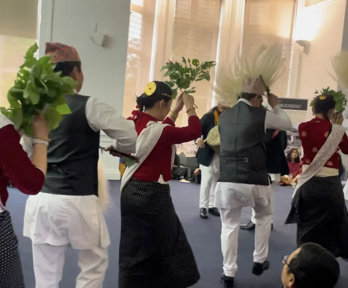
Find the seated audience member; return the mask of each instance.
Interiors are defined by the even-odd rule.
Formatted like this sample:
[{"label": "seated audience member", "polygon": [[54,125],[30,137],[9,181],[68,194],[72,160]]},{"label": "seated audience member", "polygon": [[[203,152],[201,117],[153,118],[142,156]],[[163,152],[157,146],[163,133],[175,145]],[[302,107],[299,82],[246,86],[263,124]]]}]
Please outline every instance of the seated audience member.
[{"label": "seated audience member", "polygon": [[174,161],[172,168],[172,179],[179,180],[183,179],[187,179],[188,177],[188,169],[180,166],[180,158],[178,154],[175,154]]},{"label": "seated audience member", "polygon": [[321,246],[315,243],[308,242],[302,245],[288,256],[283,257],[283,268],[281,277],[282,283],[284,288],[329,288],[334,287],[339,277],[340,271],[339,265],[335,257],[327,250]]},{"label": "seated audience member", "polygon": [[302,171],[300,159],[299,155],[299,151],[295,148],[291,148],[287,154],[287,158],[289,169],[289,175],[284,175],[280,177],[280,185],[292,185],[297,183],[298,178]]}]

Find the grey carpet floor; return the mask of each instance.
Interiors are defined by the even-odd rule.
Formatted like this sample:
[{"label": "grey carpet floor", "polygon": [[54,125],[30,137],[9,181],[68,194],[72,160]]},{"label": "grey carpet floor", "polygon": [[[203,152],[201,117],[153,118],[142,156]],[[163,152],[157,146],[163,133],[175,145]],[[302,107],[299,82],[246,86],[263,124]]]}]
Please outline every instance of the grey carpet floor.
[{"label": "grey carpet floor", "polygon": [[[171,181],[171,193],[177,213],[183,225],[195,255],[201,275],[200,281],[192,287],[199,288],[208,288],[221,287],[219,280],[222,270],[222,259],[220,243],[220,235],[221,223],[218,217],[211,216],[206,220],[199,218],[198,213],[199,185],[182,183],[175,181]],[[275,199],[274,228],[271,235],[269,259],[271,263],[270,269],[260,276],[255,276],[251,274],[254,233],[240,230],[239,237],[239,248],[238,263],[239,269],[235,281],[235,288],[277,288],[281,287],[280,277],[282,268],[281,257],[288,254],[295,249],[296,225],[283,225],[284,220],[289,210],[292,188],[273,184]],[[14,189],[10,189],[10,197],[7,206],[11,214],[16,233],[18,237],[23,270],[27,288],[35,288],[35,281],[33,271],[31,248],[30,240],[22,236],[24,206],[27,196]],[[104,288],[117,288],[118,262],[118,251],[120,228],[119,191],[119,181],[110,182],[112,202],[111,206],[106,212],[106,220],[110,232],[111,244],[109,248],[109,266],[105,277]],[[77,264],[77,253],[70,248],[66,256],[66,262],[60,288],[74,288],[75,278],[79,271]],[[341,277],[336,287],[341,288],[348,287],[348,263],[339,259],[341,270]],[[247,221],[251,212],[250,208],[245,208],[242,213],[242,223]]]}]

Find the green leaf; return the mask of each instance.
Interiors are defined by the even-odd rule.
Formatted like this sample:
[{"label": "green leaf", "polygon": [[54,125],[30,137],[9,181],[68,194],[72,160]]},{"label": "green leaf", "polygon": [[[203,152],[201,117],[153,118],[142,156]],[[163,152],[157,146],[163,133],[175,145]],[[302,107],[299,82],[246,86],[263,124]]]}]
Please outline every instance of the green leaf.
[{"label": "green leaf", "polygon": [[175,83],[171,81],[163,81],[171,88],[175,86]]},{"label": "green leaf", "polygon": [[27,84],[26,89],[25,87],[23,96],[25,99],[29,99],[32,104],[38,104],[40,99],[40,95],[39,95],[34,82],[32,81],[28,81]]},{"label": "green leaf", "polygon": [[19,109],[21,106],[20,102],[17,100],[23,97],[23,90],[19,89],[12,88],[8,91],[7,98],[11,108],[15,109]]},{"label": "green leaf", "polygon": [[176,89],[172,89],[172,98],[175,99],[178,93],[177,91],[177,87]]},{"label": "green leaf", "polygon": [[14,109],[12,112],[11,110],[10,119],[14,124],[16,129],[18,130],[21,126],[23,118],[23,114],[21,109]]},{"label": "green leaf", "polygon": [[55,109],[51,107],[52,108],[47,109],[44,113],[45,118],[48,126],[50,129],[56,129],[59,125],[62,119],[62,115]]},{"label": "green leaf", "polygon": [[69,107],[66,103],[64,103],[62,104],[57,106],[56,109],[59,114],[63,115],[70,114],[71,112],[70,108]]},{"label": "green leaf", "polygon": [[198,59],[194,59],[193,58],[192,63],[194,66],[199,66],[200,63]]}]

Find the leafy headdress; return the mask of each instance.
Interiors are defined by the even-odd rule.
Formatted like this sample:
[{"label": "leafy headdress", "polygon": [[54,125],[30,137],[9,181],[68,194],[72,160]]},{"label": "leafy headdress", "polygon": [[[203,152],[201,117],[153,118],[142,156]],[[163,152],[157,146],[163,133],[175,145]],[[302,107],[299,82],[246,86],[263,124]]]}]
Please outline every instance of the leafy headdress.
[{"label": "leafy headdress", "polygon": [[264,45],[259,47],[252,57],[248,57],[245,55],[241,57],[235,57],[235,63],[225,64],[219,63],[218,76],[216,80],[216,84],[215,91],[224,101],[233,106],[242,92],[249,93],[262,94],[266,91],[269,94],[269,88],[279,77],[281,73],[281,66],[283,61],[282,56],[282,49],[278,46],[272,46],[268,47]]},{"label": "leafy headdress", "polygon": [[326,100],[328,96],[332,96],[335,102],[335,111],[339,113],[343,112],[345,108],[346,102],[345,96],[342,92],[338,90],[338,91],[331,89],[329,88],[331,87],[326,87],[328,88],[323,88],[323,89],[319,91],[315,91],[315,96],[312,100],[310,104],[311,107],[313,107],[316,101],[324,101]]}]

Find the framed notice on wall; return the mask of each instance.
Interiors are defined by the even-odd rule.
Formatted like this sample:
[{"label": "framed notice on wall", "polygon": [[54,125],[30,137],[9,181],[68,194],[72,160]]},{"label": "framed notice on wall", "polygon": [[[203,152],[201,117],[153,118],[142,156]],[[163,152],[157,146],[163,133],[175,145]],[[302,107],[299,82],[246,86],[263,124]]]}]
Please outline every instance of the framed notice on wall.
[{"label": "framed notice on wall", "polygon": [[290,98],[279,98],[279,105],[282,109],[295,110],[307,110],[308,103],[308,99]]}]

